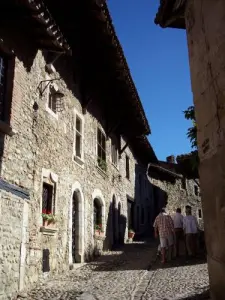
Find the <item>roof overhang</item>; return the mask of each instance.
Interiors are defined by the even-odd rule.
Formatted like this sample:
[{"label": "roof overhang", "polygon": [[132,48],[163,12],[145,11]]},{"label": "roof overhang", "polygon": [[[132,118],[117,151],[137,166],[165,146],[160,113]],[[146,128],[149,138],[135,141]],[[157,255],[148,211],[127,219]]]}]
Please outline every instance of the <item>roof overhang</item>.
[{"label": "roof overhang", "polygon": [[0,4],[1,14],[1,19],[0,21],[2,26],[8,28],[12,28],[20,30],[24,34],[40,48],[58,52],[71,54],[71,50],[69,45],[63,34],[43,1],[41,0],[25,0],[21,1],[11,0],[2,0]]},{"label": "roof overhang", "polygon": [[75,1],[73,0],[45,0],[46,4],[64,33],[72,47],[74,54],[74,59],[79,66],[79,68],[85,90],[90,91],[88,97],[92,98],[92,102],[100,100],[108,114],[112,116],[112,121],[119,121],[124,135],[131,135],[135,136],[144,134],[149,135],[150,129],[144,110],[133,81],[120,43],[115,32],[106,2],[102,1],[80,0]]},{"label": "roof overhang", "polygon": [[163,28],[168,28],[166,27],[173,28],[182,29],[186,29],[185,18],[185,9],[187,1],[188,0],[161,0],[159,8],[155,18],[155,24],[159,25]]}]

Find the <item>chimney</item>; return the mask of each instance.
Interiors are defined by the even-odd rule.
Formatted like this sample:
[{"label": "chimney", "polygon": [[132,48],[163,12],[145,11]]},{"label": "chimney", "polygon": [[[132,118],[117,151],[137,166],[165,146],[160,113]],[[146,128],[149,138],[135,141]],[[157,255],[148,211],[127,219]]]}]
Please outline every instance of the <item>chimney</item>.
[{"label": "chimney", "polygon": [[169,156],[166,158],[167,163],[171,163],[175,164],[175,156],[173,155]]}]

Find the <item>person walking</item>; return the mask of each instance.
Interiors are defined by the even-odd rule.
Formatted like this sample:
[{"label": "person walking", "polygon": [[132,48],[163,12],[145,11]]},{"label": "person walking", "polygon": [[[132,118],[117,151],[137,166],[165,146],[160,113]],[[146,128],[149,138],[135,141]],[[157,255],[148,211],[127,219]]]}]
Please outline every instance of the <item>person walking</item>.
[{"label": "person walking", "polygon": [[162,208],[162,209],[158,216],[157,216],[153,225],[155,233],[155,238],[158,238],[158,235],[160,240],[161,253],[162,263],[164,264],[166,261],[166,249],[168,245],[168,259],[171,260],[172,258],[173,249],[174,243],[174,226],[172,218],[166,212],[165,208]]},{"label": "person walking", "polygon": [[196,217],[192,215],[192,210],[190,206],[188,204],[186,207],[186,215],[183,220],[183,226],[185,237],[185,239],[187,254],[190,257],[195,257],[197,253],[197,241],[198,227],[198,223]]},{"label": "person walking", "polygon": [[173,217],[174,226],[175,236],[176,255],[176,257],[179,257],[180,252],[179,254],[180,243],[183,239],[184,238],[183,229],[183,215],[181,213],[181,208],[177,208],[176,211],[175,215]]}]

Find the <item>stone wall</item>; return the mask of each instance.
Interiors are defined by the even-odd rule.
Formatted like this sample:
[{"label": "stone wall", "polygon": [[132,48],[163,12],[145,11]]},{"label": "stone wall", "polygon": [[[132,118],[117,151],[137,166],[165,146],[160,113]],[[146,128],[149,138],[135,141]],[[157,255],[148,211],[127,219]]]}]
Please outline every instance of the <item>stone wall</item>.
[{"label": "stone wall", "polygon": [[200,160],[200,166],[199,170],[202,193],[202,199],[205,224],[205,234],[208,258],[210,285],[213,300],[218,300],[224,298],[225,288],[225,269],[224,265],[225,259],[225,244],[224,239],[225,225],[224,221],[225,215],[225,203],[224,174],[225,166],[224,162],[225,144],[224,140],[225,124],[224,103],[225,73],[224,64],[225,66],[224,52],[225,48],[224,43],[225,39],[224,35],[225,17],[225,4],[223,0],[217,0],[193,1],[188,2],[186,9],[185,15],[188,44],[192,88],[194,100],[196,120],[198,129],[198,148]]},{"label": "stone wall", "polygon": [[[127,241],[127,197],[135,202],[136,188],[136,170],[138,162],[128,145],[118,162],[118,166],[113,165],[111,159],[111,138],[106,141],[106,154],[107,172],[103,172],[97,165],[97,130],[99,126],[105,134],[105,119],[100,109],[90,104],[87,113],[83,115],[79,97],[79,93],[73,74],[71,58],[62,57],[55,63],[56,73],[49,74],[45,71],[46,61],[46,53],[32,48],[21,36],[20,43],[27,46],[19,49],[15,38],[7,39],[4,33],[0,33],[7,47],[14,50],[15,58],[15,72],[13,84],[12,110],[10,124],[15,134],[10,137],[5,135],[1,171],[1,177],[10,182],[30,190],[31,197],[28,212],[29,217],[28,238],[24,251],[25,261],[23,265],[24,278],[23,286],[29,287],[40,278],[44,278],[54,273],[68,271],[73,262],[72,251],[72,236],[74,203],[78,203],[76,212],[78,216],[75,235],[76,243],[76,255],[77,261],[82,262],[91,258],[94,252],[93,205],[95,197],[100,201],[102,208],[102,223],[105,237],[101,245],[102,249],[109,249],[113,242],[113,238],[120,236],[123,241]],[[54,183],[55,203],[55,213],[57,217],[55,228],[50,230],[42,227],[42,196],[43,184],[46,180]],[[41,98],[37,88],[43,79],[62,77],[60,81],[54,82],[55,88],[64,93],[63,111],[55,114],[48,109],[48,87]],[[82,122],[82,159],[75,159],[74,144],[76,115]],[[130,178],[126,179],[126,154],[130,159]],[[112,202],[115,198],[115,214],[116,224],[112,225]],[[19,241],[23,238],[18,233],[16,241],[16,251],[18,251]],[[16,290],[16,279],[7,295]],[[21,214],[18,209],[18,230],[22,220]],[[7,240],[5,244],[7,249],[11,249],[11,242]],[[34,103],[38,104],[38,111],[33,110]],[[125,140],[121,139],[121,147],[125,146]],[[120,218],[117,214],[120,206]],[[19,259],[19,251],[16,258]]]},{"label": "stone wall", "polygon": [[[202,207],[201,202],[200,191],[198,186],[194,180],[185,180],[186,189],[182,183],[182,179],[176,179],[174,183],[170,182],[163,181],[157,180],[153,178],[150,178],[151,184],[152,182],[153,187],[155,186],[159,188],[158,199],[161,207],[164,206],[164,191],[167,195],[167,205],[166,205],[168,213],[172,215],[175,213],[177,208],[181,208],[184,215],[185,215],[185,206],[189,204],[192,208],[192,214],[196,216],[201,230],[203,228]],[[195,188],[199,189],[197,195],[195,193]]]},{"label": "stone wall", "polygon": [[0,299],[6,299],[8,295],[8,297],[12,297],[18,290],[23,288],[24,273],[25,259],[24,261],[25,249],[26,243],[28,242],[27,229],[28,205],[26,200],[5,190],[0,189],[0,243],[1,247],[0,256]]}]

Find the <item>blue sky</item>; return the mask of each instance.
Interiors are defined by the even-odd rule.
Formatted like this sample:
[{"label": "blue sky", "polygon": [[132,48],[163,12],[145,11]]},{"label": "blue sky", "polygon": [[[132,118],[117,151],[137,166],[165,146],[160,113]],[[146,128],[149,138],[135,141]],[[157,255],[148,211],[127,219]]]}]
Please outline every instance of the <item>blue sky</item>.
[{"label": "blue sky", "polygon": [[186,34],[184,30],[168,29],[163,29],[154,24],[154,18],[158,8],[159,0],[108,0],[107,2],[117,34],[122,46],[134,81],[145,110],[152,132],[149,138],[159,160],[164,160],[168,156],[172,154],[176,155],[189,152],[191,151],[190,143],[186,136],[187,129],[191,124],[184,118],[183,111],[189,106],[193,104],[190,80]]}]

